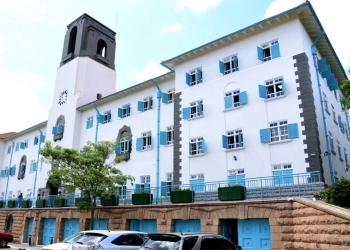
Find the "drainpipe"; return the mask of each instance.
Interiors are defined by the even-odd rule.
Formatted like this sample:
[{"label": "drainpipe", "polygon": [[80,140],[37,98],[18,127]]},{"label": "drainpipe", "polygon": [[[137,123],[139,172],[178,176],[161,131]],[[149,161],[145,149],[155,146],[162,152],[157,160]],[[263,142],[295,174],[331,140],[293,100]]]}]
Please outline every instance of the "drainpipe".
[{"label": "drainpipe", "polygon": [[5,195],[5,207],[7,206],[7,202],[8,196],[7,192],[8,192],[9,179],[10,173],[10,169],[11,167],[13,154],[14,148],[15,143],[14,142],[10,136],[10,140],[12,141],[11,149],[11,153],[10,160],[7,173],[7,181]]},{"label": "drainpipe", "polygon": [[324,108],[324,103],[319,76],[317,58],[317,50],[315,46],[319,41],[325,34],[325,32],[322,32],[322,33],[311,46],[311,50],[313,58],[316,74],[318,86],[319,96],[321,102],[322,118],[324,127],[324,131],[326,138],[326,144],[328,155],[327,154],[328,159],[330,172],[331,182],[333,185],[334,181],[334,176],[332,163],[331,154],[332,156],[331,151],[329,143],[329,138],[327,126],[326,122],[326,118]]},{"label": "drainpipe", "polygon": [[38,125],[37,126],[38,131],[39,129],[40,134],[38,139],[39,141],[38,148],[37,161],[37,165],[35,173],[34,185],[32,193],[33,193],[33,196],[32,207],[35,207],[35,202],[34,204],[35,196],[36,188],[37,174],[39,166],[39,160],[40,150],[43,134]]},{"label": "drainpipe", "polygon": [[156,196],[155,202],[156,200],[156,204],[158,204],[159,190],[159,166],[160,150],[159,149],[160,141],[160,103],[162,95],[162,93],[156,81],[153,78],[153,82],[157,88],[158,89],[157,94],[158,103],[157,112],[157,138],[156,163],[156,183],[157,187]]},{"label": "drainpipe", "polygon": [[95,103],[93,103],[93,107],[94,107],[97,113],[96,116],[96,122],[97,120],[95,135],[95,143],[97,143],[98,130],[99,124],[99,118],[101,115],[97,108]]}]

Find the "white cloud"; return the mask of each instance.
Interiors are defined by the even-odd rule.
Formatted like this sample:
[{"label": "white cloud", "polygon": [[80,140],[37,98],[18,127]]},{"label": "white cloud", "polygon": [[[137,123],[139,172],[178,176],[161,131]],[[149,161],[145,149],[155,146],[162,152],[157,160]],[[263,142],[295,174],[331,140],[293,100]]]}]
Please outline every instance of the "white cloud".
[{"label": "white cloud", "polygon": [[206,12],[209,8],[214,8],[222,1],[220,0],[177,0],[176,7],[175,5],[175,10],[179,11],[183,11],[186,7],[193,12],[197,14]]},{"label": "white cloud", "polygon": [[136,78],[137,82],[139,83],[153,78],[166,73],[170,71],[166,69],[166,68],[158,64],[153,62],[150,62],[146,64],[141,71],[139,71],[136,69],[134,69],[128,73],[128,76]]},{"label": "white cloud", "polygon": [[176,22],[174,25],[163,25],[163,30],[167,32],[174,32],[182,30],[182,25]]},{"label": "white cloud", "polygon": [[[346,25],[344,25],[348,23],[348,16],[349,6],[347,1],[339,0],[332,0],[331,3],[323,1],[312,1],[311,3],[330,41],[342,64],[345,69],[349,69],[350,65],[350,52],[348,48],[349,47],[348,43],[350,42],[346,39],[349,35]],[[274,0],[267,9],[265,13],[264,18],[272,16],[297,6],[305,2],[301,0]]]}]

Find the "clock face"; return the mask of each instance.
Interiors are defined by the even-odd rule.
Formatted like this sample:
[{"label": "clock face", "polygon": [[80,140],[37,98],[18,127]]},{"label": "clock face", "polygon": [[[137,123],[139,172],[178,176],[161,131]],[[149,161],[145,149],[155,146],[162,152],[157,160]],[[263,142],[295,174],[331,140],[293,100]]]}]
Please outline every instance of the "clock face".
[{"label": "clock face", "polygon": [[66,100],[67,102],[68,95],[68,91],[66,90],[64,91],[62,91],[59,96],[59,99],[58,104],[61,105],[65,104]]}]

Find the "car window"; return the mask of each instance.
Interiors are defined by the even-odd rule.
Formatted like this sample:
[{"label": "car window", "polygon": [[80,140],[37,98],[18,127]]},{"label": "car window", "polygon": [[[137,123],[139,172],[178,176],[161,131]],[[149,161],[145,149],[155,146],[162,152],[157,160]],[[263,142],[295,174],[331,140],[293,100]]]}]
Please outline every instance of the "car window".
[{"label": "car window", "polygon": [[191,236],[189,237],[185,237],[183,240],[183,245],[182,250],[192,250],[196,243],[198,239],[198,236]]},{"label": "car window", "polygon": [[217,250],[231,250],[235,249],[235,245],[231,242],[223,237],[213,236],[203,236],[202,238],[200,250],[210,250],[214,249]]},{"label": "car window", "polygon": [[157,250],[179,250],[180,245],[181,241],[175,242],[167,241],[163,241],[159,240],[155,241],[151,239],[148,239],[140,249],[144,249],[144,250],[148,249]]},{"label": "car window", "polygon": [[89,245],[94,244],[101,241],[102,240],[107,237],[105,235],[97,234],[86,234],[80,238],[76,241],[76,243],[85,245]]},{"label": "car window", "polygon": [[81,232],[77,232],[79,233],[76,233],[66,238],[61,242],[65,243],[74,243],[85,234]]},{"label": "car window", "polygon": [[126,234],[121,236],[120,245],[137,246],[141,246],[143,243],[143,239],[137,234]]}]

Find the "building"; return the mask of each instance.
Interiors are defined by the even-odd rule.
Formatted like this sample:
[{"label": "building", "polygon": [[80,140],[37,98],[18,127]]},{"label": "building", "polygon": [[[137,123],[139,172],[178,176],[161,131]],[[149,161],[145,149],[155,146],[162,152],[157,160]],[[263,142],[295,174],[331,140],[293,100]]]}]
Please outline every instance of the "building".
[{"label": "building", "polygon": [[118,92],[115,91],[116,74],[114,66],[115,48],[115,33],[85,13],[68,25],[57,75],[53,101],[47,121],[17,133],[0,138],[0,196],[6,201],[21,193],[34,199],[39,195],[56,195],[59,189],[47,183],[46,176],[51,166],[40,161],[39,149],[44,141],[51,141],[56,145],[79,149],[89,141],[121,139],[115,155],[124,159],[117,167],[124,173],[135,177],[135,183],[129,182],[120,189],[120,195],[127,200],[129,193],[125,190],[154,187],[164,187],[155,196],[166,197],[171,185],[187,185],[199,192],[203,191],[205,184],[221,181],[244,184],[249,189],[257,181],[268,180],[270,186],[291,186],[300,180],[306,184],[313,182],[329,185],[341,178],[349,178],[350,131],[347,111],[343,111],[340,101],[343,95],[338,86],[347,76],[310,2],[306,2],[294,8],[207,43],[161,63],[171,71],[168,73]]}]

